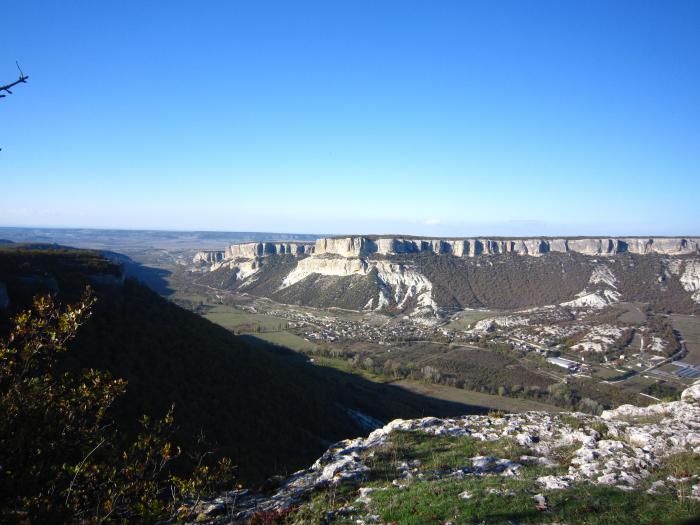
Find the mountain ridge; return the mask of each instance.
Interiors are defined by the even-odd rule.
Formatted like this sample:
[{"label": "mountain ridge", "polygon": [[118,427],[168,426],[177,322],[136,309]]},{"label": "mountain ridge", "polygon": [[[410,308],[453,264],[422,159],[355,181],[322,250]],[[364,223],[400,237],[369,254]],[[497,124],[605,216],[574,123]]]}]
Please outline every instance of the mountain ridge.
[{"label": "mountain ridge", "polygon": [[[415,312],[433,317],[445,309],[464,308],[486,308],[507,309],[561,305],[573,307],[602,307],[620,301],[648,300],[650,296],[662,298],[663,307],[682,312],[694,312],[700,304],[700,238],[661,237],[617,238],[534,238],[515,241],[476,239],[455,241],[421,238],[359,236],[320,239],[313,243],[248,243],[229,246],[225,251],[197,254],[194,259],[200,282],[214,288],[236,290],[270,298],[282,303],[324,307],[335,306],[356,310],[383,310],[397,312]],[[610,274],[610,283],[590,282],[600,271]],[[616,290],[617,282],[625,289]]]},{"label": "mountain ridge", "polygon": [[438,237],[363,235],[359,236],[338,236],[320,238],[313,242],[262,241],[232,244],[221,250],[210,250],[196,253],[193,262],[214,262],[241,257],[255,257],[278,254],[306,255],[311,254],[330,254],[352,257],[370,256],[374,254],[391,255],[426,252],[470,257],[508,253],[537,256],[552,252],[573,252],[588,255],[613,255],[622,253],[676,255],[700,254],[700,237],[651,237],[637,236],[615,237],[464,237]]}]

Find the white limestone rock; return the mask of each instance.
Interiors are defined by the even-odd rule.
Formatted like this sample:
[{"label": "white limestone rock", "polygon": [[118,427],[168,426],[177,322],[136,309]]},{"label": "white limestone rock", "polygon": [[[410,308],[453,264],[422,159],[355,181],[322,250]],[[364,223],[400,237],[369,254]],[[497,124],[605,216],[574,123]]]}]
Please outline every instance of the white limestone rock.
[{"label": "white limestone rock", "polygon": [[224,259],[225,251],[200,251],[195,254],[192,261],[195,265],[204,264],[211,264],[222,261]]},{"label": "white limestone rock", "polygon": [[681,394],[681,400],[690,403],[696,403],[700,402],[700,380],[695,382],[692,386],[684,390]]},{"label": "white limestone rock", "polygon": [[700,260],[691,260],[686,262],[683,273],[680,278],[681,284],[685,290],[692,293],[692,297],[695,302],[700,303]]}]

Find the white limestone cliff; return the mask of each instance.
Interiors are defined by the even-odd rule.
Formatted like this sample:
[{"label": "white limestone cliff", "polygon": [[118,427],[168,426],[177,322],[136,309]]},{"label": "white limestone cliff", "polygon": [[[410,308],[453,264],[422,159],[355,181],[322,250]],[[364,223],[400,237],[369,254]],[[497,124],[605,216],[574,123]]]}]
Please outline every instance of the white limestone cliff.
[{"label": "white limestone cliff", "polygon": [[[394,255],[416,253],[448,254],[459,257],[473,257],[511,253],[536,257],[550,252],[575,253],[592,256],[612,256],[620,253],[647,254],[661,254],[670,256],[700,254],[700,238],[544,238],[496,239],[480,238],[458,239],[411,238],[396,236],[375,237],[369,236],[319,238],[315,243],[305,242],[253,242],[229,245],[224,251],[201,251],[194,256],[193,263],[201,265],[205,264],[214,265],[223,261],[289,254],[296,256],[317,255],[329,255],[345,257],[369,257],[373,255]],[[687,281],[692,283],[693,268]]]},{"label": "white limestone cliff", "polygon": [[193,262],[195,265],[200,264],[213,264],[221,261],[224,259],[225,251],[213,251],[201,251],[197,252],[193,258]]},{"label": "white limestone cliff", "polygon": [[576,253],[595,256],[611,256],[619,253],[681,255],[699,254],[700,238],[565,238],[491,239],[483,238],[455,239],[351,236],[345,237],[317,239],[315,246],[315,254],[332,254],[347,257],[365,257],[373,254],[386,255],[427,252],[438,254],[451,254],[457,256],[493,255],[507,253],[523,255],[538,256],[549,252]]},{"label": "white limestone cliff", "polygon": [[281,255],[285,254],[298,255],[313,253],[314,246],[312,243],[292,242],[248,242],[250,243],[233,244],[227,247],[224,254],[224,259],[251,258],[277,254]]},{"label": "white limestone cliff", "polygon": [[300,259],[295,267],[282,282],[281,289],[294,285],[312,274],[341,277],[354,276],[365,276],[376,270],[379,288],[377,301],[370,301],[367,305],[368,310],[376,304],[375,309],[380,309],[394,302],[399,309],[403,308],[409,300],[416,298],[416,313],[429,314],[434,314],[437,306],[432,299],[432,283],[424,276],[410,266],[383,260],[365,259],[358,257],[348,257],[324,255]]},{"label": "white limestone cliff", "polygon": [[700,303],[700,261],[696,260],[691,260],[686,262],[683,273],[680,278],[680,282],[685,290],[692,293],[692,298],[695,302]]}]

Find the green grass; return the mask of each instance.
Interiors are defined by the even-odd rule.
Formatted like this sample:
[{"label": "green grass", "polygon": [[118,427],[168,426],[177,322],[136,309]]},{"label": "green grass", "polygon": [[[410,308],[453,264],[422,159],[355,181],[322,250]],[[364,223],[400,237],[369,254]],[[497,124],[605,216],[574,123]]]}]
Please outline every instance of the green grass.
[{"label": "green grass", "polygon": [[316,348],[316,344],[302,337],[287,331],[281,331],[279,332],[266,332],[253,334],[256,338],[264,340],[271,343],[293,349],[299,351],[311,351]]},{"label": "green grass", "polygon": [[374,382],[394,385],[412,393],[438,400],[475,406],[511,413],[527,411],[536,411],[559,412],[562,408],[532,400],[493,395],[434,383],[429,383],[408,379],[395,380],[371,371],[352,366],[345,359],[326,357],[318,355],[313,355],[315,365],[328,367],[344,372],[354,374]]},{"label": "green grass", "polygon": [[644,377],[644,374],[638,374],[616,384],[614,386],[626,392],[637,394],[647,389],[651,385],[655,383],[657,379]]},{"label": "green grass", "polygon": [[589,428],[595,430],[601,435],[602,439],[608,439],[607,436],[609,429],[605,422],[597,420],[592,423],[571,415],[561,415],[561,421],[569,426],[574,430],[579,430]]},{"label": "green grass", "polygon": [[263,331],[268,331],[284,329],[287,322],[285,319],[264,314],[252,313],[227,305],[213,305],[207,309],[203,316],[207,319],[227,329],[245,333],[256,333],[258,328]]},{"label": "green grass", "polygon": [[674,314],[669,317],[671,317],[674,328],[679,331],[685,340],[688,351],[688,355],[682,360],[690,364],[700,364],[700,316],[696,315],[686,315]]},{"label": "green grass", "polygon": [[[375,487],[368,509],[355,502],[357,487],[342,485],[316,492],[311,499],[282,522],[288,524],[319,523],[350,524],[366,513],[380,515],[381,522],[400,525],[469,524],[552,523],[601,524],[667,524],[680,523],[700,514],[700,503],[689,498],[692,480],[652,496],[645,492],[652,482],[669,476],[688,477],[700,472],[700,455],[688,453],[671,456],[634,491],[624,491],[614,487],[581,483],[564,490],[546,492],[535,482],[539,476],[566,473],[566,464],[552,468],[535,465],[523,465],[518,476],[475,476],[462,479],[430,479],[430,473],[471,465],[470,459],[477,455],[488,455],[515,460],[526,451],[508,438],[485,443],[469,437],[437,437],[418,432],[394,432],[388,444],[365,454],[365,460],[371,471],[363,486]],[[397,478],[401,463],[420,460],[419,472],[426,474],[424,479],[411,482],[402,487],[392,486],[391,481]],[[342,515],[326,520],[329,511],[335,510],[350,504],[360,510],[356,516]],[[532,496],[539,493],[547,494],[548,510],[539,511]],[[467,500],[459,497],[465,490],[472,495]]]},{"label": "green grass", "polygon": [[617,306],[623,311],[618,317],[618,321],[625,323],[641,324],[646,321],[646,316],[643,310],[645,306],[643,303],[619,303]]},{"label": "green grass", "polygon": [[489,317],[495,315],[495,312],[487,310],[464,310],[455,315],[445,327],[446,329],[463,330],[469,329],[472,325],[481,320]]},{"label": "green grass", "polygon": [[355,367],[349,363],[344,359],[328,357],[317,355],[313,355],[314,363],[318,366],[322,366],[334,369],[343,372],[359,376],[360,377],[378,383],[391,383],[391,381],[384,376],[371,371]]},{"label": "green grass", "polygon": [[390,441],[368,458],[367,463],[372,470],[374,479],[395,478],[398,473],[397,468],[399,464],[405,461],[420,461],[420,470],[428,472],[433,471],[458,469],[467,466],[471,466],[471,458],[478,456],[493,456],[506,459],[516,460],[528,451],[511,439],[503,439],[492,441],[483,441],[467,436],[458,437],[434,436],[419,432],[406,432],[398,431],[392,433]]},{"label": "green grass", "polygon": [[596,379],[607,380],[613,380],[622,375],[618,371],[606,366],[592,366],[591,369],[591,376]]},{"label": "green grass", "polygon": [[[378,513],[385,522],[416,525],[441,523],[452,521],[455,525],[479,523],[497,524],[518,523],[554,523],[617,524],[622,525],[679,523],[697,514],[700,510],[700,504],[689,500],[680,501],[673,495],[651,497],[641,491],[627,492],[607,486],[579,485],[566,490],[547,493],[549,510],[545,512],[538,511],[532,498],[534,492],[528,479],[513,479],[501,480],[481,478],[456,482],[418,482],[402,490],[395,488],[373,493],[372,511]],[[515,494],[507,496],[489,493],[490,488],[501,490],[512,490]],[[458,495],[466,489],[474,495],[469,499],[461,499]]]},{"label": "green grass", "polygon": [[482,406],[493,409],[511,413],[527,411],[536,411],[559,412],[561,408],[545,403],[532,400],[493,395],[439,384],[429,384],[415,380],[405,379],[393,383],[415,393],[450,401]]}]

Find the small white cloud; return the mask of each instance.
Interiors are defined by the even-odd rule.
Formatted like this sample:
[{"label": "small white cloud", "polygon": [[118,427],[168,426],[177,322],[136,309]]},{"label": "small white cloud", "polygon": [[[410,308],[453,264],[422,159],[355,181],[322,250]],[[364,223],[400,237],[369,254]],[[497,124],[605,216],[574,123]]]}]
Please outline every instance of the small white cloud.
[{"label": "small white cloud", "polygon": [[437,225],[441,223],[441,220],[436,218],[432,218],[424,221],[424,224],[429,225]]}]

